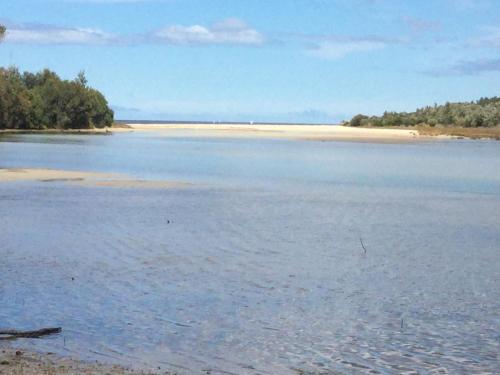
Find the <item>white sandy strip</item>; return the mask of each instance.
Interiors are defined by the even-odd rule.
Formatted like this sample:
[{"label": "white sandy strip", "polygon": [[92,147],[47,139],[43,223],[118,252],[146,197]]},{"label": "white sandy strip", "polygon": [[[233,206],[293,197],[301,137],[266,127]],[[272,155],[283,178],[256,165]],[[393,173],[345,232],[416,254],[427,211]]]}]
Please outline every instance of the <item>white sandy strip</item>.
[{"label": "white sandy strip", "polygon": [[320,140],[354,140],[367,141],[372,140],[401,141],[405,141],[413,140],[419,136],[417,130],[391,129],[355,128],[342,126],[322,125],[285,125],[263,124],[254,125],[246,124],[126,124],[136,131],[140,131],[157,132],[164,135],[173,135],[180,134],[184,135],[188,132],[201,136],[257,137]]},{"label": "white sandy strip", "polygon": [[190,186],[190,184],[181,182],[171,181],[145,180],[131,179],[125,175],[108,173],[73,171],[49,169],[30,169],[22,168],[0,169],[0,182],[34,181],[47,182],[63,182],[76,184],[86,186],[111,187],[120,188],[150,188],[157,189],[178,188]]}]

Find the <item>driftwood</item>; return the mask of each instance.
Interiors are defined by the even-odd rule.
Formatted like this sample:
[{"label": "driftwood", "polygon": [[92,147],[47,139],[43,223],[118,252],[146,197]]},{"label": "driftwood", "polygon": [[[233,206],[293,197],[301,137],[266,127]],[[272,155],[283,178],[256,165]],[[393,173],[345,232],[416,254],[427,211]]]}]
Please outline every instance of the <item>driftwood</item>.
[{"label": "driftwood", "polygon": [[0,330],[0,340],[14,340],[20,338],[38,338],[49,335],[54,334],[60,333],[63,329],[60,327],[56,327],[54,328],[44,328],[37,330],[30,331],[8,330]]}]

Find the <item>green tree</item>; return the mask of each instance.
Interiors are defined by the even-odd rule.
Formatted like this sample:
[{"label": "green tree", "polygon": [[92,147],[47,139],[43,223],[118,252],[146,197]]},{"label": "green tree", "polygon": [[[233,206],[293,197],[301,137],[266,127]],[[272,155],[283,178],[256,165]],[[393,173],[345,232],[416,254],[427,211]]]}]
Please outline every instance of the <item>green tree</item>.
[{"label": "green tree", "polygon": [[491,98],[481,98],[474,102],[450,103],[448,102],[443,105],[439,105],[427,106],[410,113],[402,112],[386,112],[381,116],[368,117],[361,115],[355,115],[348,124],[351,126],[407,126],[424,125],[446,127],[491,127],[500,126],[500,97],[493,97]]},{"label": "green tree", "polygon": [[358,114],[351,119],[349,123],[350,126],[357,127],[361,126],[363,121],[364,120],[368,118],[369,117],[361,114]]},{"label": "green tree", "polygon": [[62,80],[53,72],[46,70],[36,73],[25,72],[22,74],[15,68],[4,69],[0,67],[0,128],[28,129],[57,128],[61,129],[103,127],[112,125],[114,115],[103,95],[98,91],[88,86],[87,79],[82,71],[74,81]]}]

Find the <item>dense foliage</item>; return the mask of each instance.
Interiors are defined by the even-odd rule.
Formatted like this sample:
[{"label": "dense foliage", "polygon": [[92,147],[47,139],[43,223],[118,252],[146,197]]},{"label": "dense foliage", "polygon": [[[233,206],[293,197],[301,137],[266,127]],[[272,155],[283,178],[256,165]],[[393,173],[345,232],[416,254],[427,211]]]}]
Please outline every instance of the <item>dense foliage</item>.
[{"label": "dense foliage", "polygon": [[70,129],[76,129],[111,126],[113,122],[113,111],[109,108],[106,100],[100,92],[89,87],[84,74],[80,73],[74,81],[62,80],[53,72],[46,70],[36,73],[25,72],[21,74],[16,68],[0,69],[0,128],[17,129],[42,129],[47,128]]},{"label": "dense foliage", "polygon": [[369,117],[360,114],[353,117],[347,125],[354,126],[412,126],[421,125],[451,127],[466,127],[470,128],[481,127],[491,127],[500,126],[500,97],[493,97],[491,98],[482,98],[474,102],[456,103],[447,103],[443,105],[428,106],[424,108],[418,109],[414,112],[386,112],[381,116],[375,116]]}]

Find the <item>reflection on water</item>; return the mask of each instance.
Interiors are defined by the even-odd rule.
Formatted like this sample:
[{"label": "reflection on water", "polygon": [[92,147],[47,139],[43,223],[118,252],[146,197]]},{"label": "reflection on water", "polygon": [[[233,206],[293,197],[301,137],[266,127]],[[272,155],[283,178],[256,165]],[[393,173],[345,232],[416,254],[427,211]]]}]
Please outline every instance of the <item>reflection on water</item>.
[{"label": "reflection on water", "polygon": [[500,177],[496,170],[500,156],[500,142],[460,142],[399,145],[182,138],[170,139],[137,134],[123,134],[110,137],[50,136],[51,142],[41,144],[39,135],[21,136],[23,142],[0,142],[0,165],[10,167],[40,167],[125,172],[142,178],[177,179],[199,183],[195,188],[172,190],[113,189],[64,185],[60,183],[13,183],[0,185],[0,326],[23,328],[62,325],[63,335],[49,339],[17,342],[26,346],[94,359],[116,361],[189,373],[212,369],[236,374],[313,372],[368,373],[499,373],[500,307]]}]

